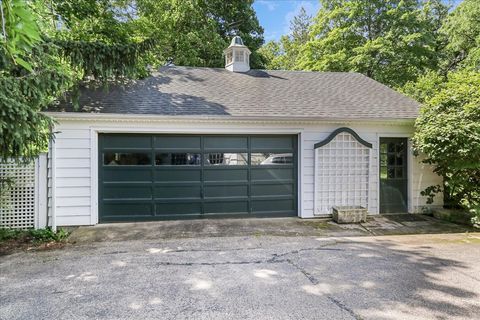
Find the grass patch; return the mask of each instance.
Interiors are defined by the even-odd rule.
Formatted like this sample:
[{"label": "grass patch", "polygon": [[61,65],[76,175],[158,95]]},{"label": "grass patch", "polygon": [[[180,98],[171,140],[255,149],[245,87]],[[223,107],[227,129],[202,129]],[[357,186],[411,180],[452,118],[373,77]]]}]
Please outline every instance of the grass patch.
[{"label": "grass patch", "polygon": [[62,229],[59,229],[55,232],[49,228],[33,230],[35,229],[25,230],[6,229],[0,228],[0,255],[10,254],[11,253],[18,250],[41,250],[59,248],[63,247],[66,243],[69,233]]}]

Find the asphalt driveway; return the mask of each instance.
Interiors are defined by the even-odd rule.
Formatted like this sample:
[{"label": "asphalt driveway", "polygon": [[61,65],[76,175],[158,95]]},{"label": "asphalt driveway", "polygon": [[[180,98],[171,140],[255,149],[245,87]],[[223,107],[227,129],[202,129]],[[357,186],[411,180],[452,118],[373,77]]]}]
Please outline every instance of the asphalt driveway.
[{"label": "asphalt driveway", "polygon": [[72,246],[57,251],[18,253],[0,258],[0,319],[246,319],[474,319],[480,316],[480,234],[450,234],[446,235],[421,235],[339,238],[260,236],[133,240],[95,242]]}]

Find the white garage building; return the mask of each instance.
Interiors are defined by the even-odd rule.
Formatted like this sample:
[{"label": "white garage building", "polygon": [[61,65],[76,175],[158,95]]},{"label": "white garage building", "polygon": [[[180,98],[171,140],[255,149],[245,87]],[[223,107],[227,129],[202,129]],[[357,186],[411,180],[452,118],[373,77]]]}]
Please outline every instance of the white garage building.
[{"label": "white garage building", "polygon": [[419,107],[416,102],[361,74],[349,73],[250,70],[248,49],[237,36],[225,51],[226,69],[166,66],[147,79],[103,90],[83,90],[80,100],[80,110],[67,105],[48,113],[58,121],[56,138],[48,156],[48,188],[46,206],[50,223],[58,226],[89,225],[105,222],[138,221],[211,217],[262,217],[295,216],[306,218],[330,215],[332,206],[351,205],[367,207],[370,214],[420,212],[426,205],[426,199],[419,194],[426,187],[442,181],[412,153],[410,141]]}]

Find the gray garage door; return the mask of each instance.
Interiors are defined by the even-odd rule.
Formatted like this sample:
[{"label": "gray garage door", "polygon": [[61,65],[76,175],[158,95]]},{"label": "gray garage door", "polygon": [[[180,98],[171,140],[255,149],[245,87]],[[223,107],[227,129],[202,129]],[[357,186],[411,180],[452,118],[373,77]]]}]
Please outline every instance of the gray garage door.
[{"label": "gray garage door", "polygon": [[99,222],[140,221],[209,217],[232,217],[289,216],[296,215],[297,199],[297,136],[286,135],[152,135],[100,134],[99,139]]}]

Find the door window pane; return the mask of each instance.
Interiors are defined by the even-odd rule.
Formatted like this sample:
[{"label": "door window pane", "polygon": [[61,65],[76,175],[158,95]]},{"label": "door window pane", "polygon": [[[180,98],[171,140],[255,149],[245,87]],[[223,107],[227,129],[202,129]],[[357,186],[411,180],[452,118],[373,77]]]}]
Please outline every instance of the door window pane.
[{"label": "door window pane", "polygon": [[396,152],[398,153],[402,153],[404,149],[404,144],[403,142],[399,142],[398,144],[397,142],[396,148]]},{"label": "door window pane", "polygon": [[380,163],[382,166],[386,166],[387,164],[387,154],[381,154],[380,157]]},{"label": "door window pane", "polygon": [[389,166],[391,166],[395,165],[395,155],[393,154],[388,154],[388,158],[387,162]]},{"label": "door window pane", "polygon": [[392,142],[390,143],[388,143],[387,151],[390,152],[395,152],[395,146],[396,144]]},{"label": "door window pane", "polygon": [[403,178],[403,168],[400,167],[399,169],[398,167],[394,170],[396,170],[396,178],[400,178],[399,179]]},{"label": "door window pane", "polygon": [[398,166],[402,166],[403,164],[403,154],[397,154],[396,161],[396,165]]},{"label": "door window pane", "polygon": [[252,153],[251,156],[251,161],[252,165],[270,165],[289,164],[293,163],[293,154],[291,153]]},{"label": "door window pane", "polygon": [[394,179],[395,177],[395,169],[393,168],[389,168],[388,167],[387,172],[388,179]]},{"label": "door window pane", "polygon": [[104,165],[112,166],[117,165],[151,165],[151,158],[150,153],[133,153],[111,152],[107,152],[103,154],[103,161]]},{"label": "door window pane", "polygon": [[382,166],[380,170],[380,178],[383,179],[387,179],[387,168],[388,167]]},{"label": "door window pane", "polygon": [[382,143],[381,145],[380,143],[380,152],[382,153],[386,153],[387,151],[387,145],[386,143]]},{"label": "door window pane", "polygon": [[176,165],[174,166],[183,165],[201,165],[201,154],[195,153],[156,153],[155,164],[158,165]]},{"label": "door window pane", "polygon": [[248,154],[246,153],[210,153],[205,155],[205,164],[208,165],[247,165],[248,163]]}]

